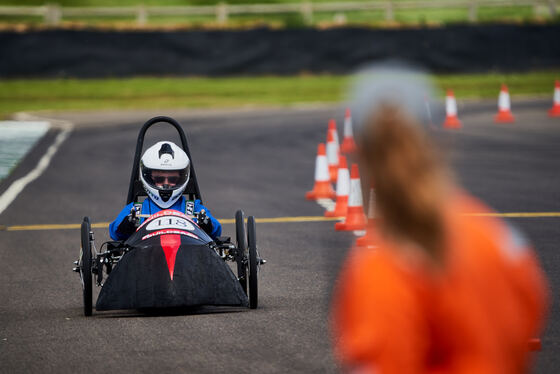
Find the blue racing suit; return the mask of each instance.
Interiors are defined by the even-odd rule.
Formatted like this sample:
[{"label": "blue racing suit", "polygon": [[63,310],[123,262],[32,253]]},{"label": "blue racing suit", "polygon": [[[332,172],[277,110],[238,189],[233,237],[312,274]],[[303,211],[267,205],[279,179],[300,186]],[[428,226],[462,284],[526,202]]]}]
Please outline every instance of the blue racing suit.
[{"label": "blue racing suit", "polygon": [[[125,240],[130,236],[117,231],[119,225],[126,219],[134,205],[134,203],[130,203],[123,208],[115,220],[110,224],[109,229],[110,235],[113,240]],[[194,201],[194,212],[197,213],[203,208],[206,212],[207,217],[211,220],[213,228],[212,233],[209,235],[214,239],[221,235],[222,227],[218,220],[213,217],[208,209],[201,204],[201,201],[198,199]],[[163,210],[148,197],[143,201],[142,205],[141,214],[146,214],[151,215]],[[170,207],[166,209],[178,211],[182,213],[186,213],[186,201],[184,196],[180,196],[182,197]],[[144,218],[140,218],[140,225],[144,220]]]}]

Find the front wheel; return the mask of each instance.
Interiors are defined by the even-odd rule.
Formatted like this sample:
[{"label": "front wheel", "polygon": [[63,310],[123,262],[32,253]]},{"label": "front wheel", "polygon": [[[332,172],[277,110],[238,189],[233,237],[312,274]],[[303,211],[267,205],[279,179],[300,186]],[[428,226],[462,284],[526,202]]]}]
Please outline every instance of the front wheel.
[{"label": "front wheel", "polygon": [[257,279],[259,261],[256,242],[256,225],[255,220],[253,216],[249,216],[247,220],[248,257],[248,269],[249,277],[248,275],[249,291],[249,304],[251,309],[256,309],[258,305],[258,277]]},{"label": "front wheel", "polygon": [[246,250],[247,246],[246,241],[246,235],[244,213],[242,210],[238,210],[235,215],[236,235],[237,253],[236,255],[237,273],[240,284],[246,295],[247,291]]},{"label": "front wheel", "polygon": [[84,217],[81,227],[81,243],[80,264],[79,264],[83,290],[84,316],[92,316],[92,256],[90,237],[90,233],[91,229],[90,222],[88,217]]}]

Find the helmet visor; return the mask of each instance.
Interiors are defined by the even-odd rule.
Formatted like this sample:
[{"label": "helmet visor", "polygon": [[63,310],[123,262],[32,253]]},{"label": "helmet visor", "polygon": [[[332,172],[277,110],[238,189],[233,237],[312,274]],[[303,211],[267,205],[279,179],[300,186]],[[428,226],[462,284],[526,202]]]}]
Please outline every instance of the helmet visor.
[{"label": "helmet visor", "polygon": [[182,186],[183,186],[188,179],[189,175],[189,168],[178,170],[163,170],[153,169],[142,167],[142,173],[143,177],[147,184],[156,189],[162,191],[166,191],[173,190]]}]

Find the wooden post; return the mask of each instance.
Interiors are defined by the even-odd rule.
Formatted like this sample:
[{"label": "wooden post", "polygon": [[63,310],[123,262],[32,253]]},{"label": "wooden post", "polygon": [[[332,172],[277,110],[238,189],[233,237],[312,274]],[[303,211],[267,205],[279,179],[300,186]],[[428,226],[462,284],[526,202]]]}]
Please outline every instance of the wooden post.
[{"label": "wooden post", "polygon": [[146,25],[148,17],[148,14],[145,6],[143,5],[139,5],[137,8],[137,15],[136,19],[137,25],[142,26]]},{"label": "wooden post", "polygon": [[386,2],[385,19],[387,22],[391,22],[394,21],[394,17],[393,4],[391,0],[389,0]]},{"label": "wooden post", "polygon": [[58,4],[47,4],[46,7],[45,15],[44,16],[44,20],[46,24],[55,26],[59,24],[61,20],[62,14],[60,7]]},{"label": "wooden post", "polygon": [[223,24],[227,23],[228,19],[228,13],[227,4],[222,2],[221,2],[216,5],[216,19],[219,24]]},{"label": "wooden post", "polygon": [[469,7],[469,11],[468,18],[470,22],[476,22],[477,18],[477,9],[478,7],[477,0],[471,0],[470,3]]},{"label": "wooden post", "polygon": [[311,25],[313,22],[313,12],[312,3],[306,0],[302,2],[301,9],[302,16],[304,20],[307,25]]},{"label": "wooden post", "polygon": [[549,10],[551,18],[555,18],[556,16],[556,1],[554,0],[548,0]]},{"label": "wooden post", "polygon": [[538,1],[533,1],[533,16],[534,18],[538,18],[540,11],[540,6],[541,6]]},{"label": "wooden post", "polygon": [[346,25],[347,21],[347,19],[345,13],[339,12],[337,12],[333,17],[333,22],[337,25]]}]

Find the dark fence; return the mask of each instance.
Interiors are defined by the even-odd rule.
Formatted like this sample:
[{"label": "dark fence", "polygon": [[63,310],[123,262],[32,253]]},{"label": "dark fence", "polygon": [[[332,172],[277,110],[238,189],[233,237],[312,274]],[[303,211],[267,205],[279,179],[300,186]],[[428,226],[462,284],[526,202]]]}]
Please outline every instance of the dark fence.
[{"label": "dark fence", "polygon": [[329,73],[347,73],[368,62],[386,58],[401,58],[424,66],[436,72],[453,72],[522,71],[560,67],[560,25],[538,26],[489,25],[485,26],[457,26],[437,28],[385,30],[356,28],[283,30],[214,31],[124,32],[56,30],[24,32],[0,32],[0,77],[99,77],[196,75],[207,76],[266,74]]}]

